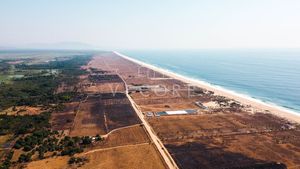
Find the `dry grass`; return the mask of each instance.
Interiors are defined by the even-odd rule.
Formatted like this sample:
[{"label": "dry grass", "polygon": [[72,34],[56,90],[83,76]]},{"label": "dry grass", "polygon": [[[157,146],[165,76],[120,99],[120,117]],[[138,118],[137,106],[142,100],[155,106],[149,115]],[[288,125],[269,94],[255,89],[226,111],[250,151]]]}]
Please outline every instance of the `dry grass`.
[{"label": "dry grass", "polygon": [[26,167],[28,169],[64,169],[68,168],[68,164],[69,157],[67,156],[58,156],[60,157],[45,159],[43,160],[30,162]]},{"label": "dry grass", "polygon": [[[289,167],[300,165],[300,131],[294,130],[282,130],[281,128],[283,121],[278,118],[264,114],[256,114],[252,115],[244,114],[215,114],[211,115],[179,116],[168,116],[156,118],[149,118],[149,122],[172,154],[180,166],[184,166],[188,168],[192,168],[199,165],[205,168],[219,168],[226,164],[227,167],[248,166],[252,164],[278,162],[283,163]],[[222,154],[222,158],[219,158],[220,154]]]},{"label": "dry grass", "polygon": [[101,108],[101,104],[96,100],[89,100],[86,102],[81,103],[79,111],[76,114],[72,128],[70,134],[72,136],[85,136],[89,135],[90,136],[94,136],[98,134],[102,134],[101,135],[106,133],[106,131],[103,113],[103,109]]},{"label": "dry grass", "polygon": [[0,147],[1,145],[0,150],[0,156],[1,158],[4,153],[5,152],[3,148],[2,149],[2,145],[6,143],[12,136],[11,134],[8,134],[0,136]]},{"label": "dry grass", "polygon": [[155,149],[149,144],[145,144],[147,145],[140,145],[127,147],[123,147],[115,149],[113,149],[105,151],[100,151],[96,152],[86,155],[86,156],[90,161],[90,162],[86,164],[81,168],[88,169],[98,168],[107,169],[138,169],[142,168],[147,169],[160,169],[165,168]]},{"label": "dry grass", "polygon": [[14,162],[18,161],[19,156],[24,152],[20,149],[14,149],[14,153],[11,161]]},{"label": "dry grass", "polygon": [[37,107],[23,106],[16,106],[15,109],[12,107],[9,108],[1,112],[0,113],[0,114],[15,115],[37,115],[44,111],[43,110],[41,107]]},{"label": "dry grass", "polygon": [[74,120],[75,114],[78,108],[79,104],[79,102],[71,102],[73,103],[68,103],[64,104],[65,108],[63,111],[59,112],[53,112],[51,115],[51,124],[53,129],[56,130],[66,130],[71,128]]},{"label": "dry grass", "polygon": [[184,103],[180,104],[176,103],[165,103],[167,104],[162,104],[148,105],[144,105],[140,106],[140,107],[143,113],[144,112],[155,112],[168,111],[172,111],[188,109],[196,109],[200,108],[198,107],[193,103]]},{"label": "dry grass", "polygon": [[12,134],[8,134],[4,135],[1,135],[0,138],[0,145],[2,145],[8,141],[8,138],[9,140],[12,136]]},{"label": "dry grass", "polygon": [[[126,147],[122,147],[100,151],[96,151],[92,153],[86,155],[82,154],[76,155],[79,156],[88,158],[89,162],[78,168],[87,169],[99,169],[97,168],[106,169],[141,169],[139,168],[148,169],[161,169],[165,168],[155,149],[149,144],[141,144],[143,145],[130,146]],[[47,159],[38,161],[34,161],[28,164],[25,168],[32,169],[39,169],[43,168],[48,169],[61,169],[72,168],[68,163],[69,157],[66,156],[62,157],[51,158]]]},{"label": "dry grass", "polygon": [[114,131],[108,135],[108,136],[104,141],[99,143],[96,147],[98,148],[99,147],[103,148],[106,147],[110,147],[126,145],[134,144],[145,143],[150,141],[145,131],[142,126],[133,126],[131,127],[122,129]]},{"label": "dry grass", "polygon": [[92,93],[107,93],[120,92],[124,92],[125,90],[124,84],[119,82],[120,83],[114,82],[116,83],[97,83],[90,85],[87,86],[83,88],[83,92]]}]

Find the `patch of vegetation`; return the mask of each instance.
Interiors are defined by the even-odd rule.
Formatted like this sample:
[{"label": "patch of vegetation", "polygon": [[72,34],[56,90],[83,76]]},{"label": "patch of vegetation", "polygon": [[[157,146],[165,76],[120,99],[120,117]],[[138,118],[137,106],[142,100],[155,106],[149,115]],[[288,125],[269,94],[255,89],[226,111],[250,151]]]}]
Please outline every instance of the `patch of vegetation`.
[{"label": "patch of vegetation", "polygon": [[50,117],[50,113],[49,112],[45,112],[38,115],[32,115],[16,116],[4,115],[0,115],[0,135],[13,134],[18,135],[36,131],[37,130],[50,127],[49,121]]},{"label": "patch of vegetation", "polygon": [[7,62],[7,60],[1,60],[0,63],[0,72],[4,73],[3,74],[7,72],[8,71],[10,66]]},{"label": "patch of vegetation", "polygon": [[[60,83],[64,83],[68,85],[75,85],[78,81],[78,76],[87,73],[83,70],[79,68],[87,63],[91,58],[90,54],[86,56],[73,56],[70,60],[56,61],[52,61],[47,64],[38,64],[34,65],[20,64],[15,66],[18,71],[22,70],[30,72],[30,71],[35,72],[37,71],[41,73],[34,74],[30,74],[21,78],[16,78],[12,80],[12,83],[0,83],[0,111],[8,108],[14,106],[21,106],[25,105],[30,106],[45,105],[63,103],[69,101],[76,96],[76,91],[57,94],[54,93]],[[0,63],[0,69],[10,69],[4,64],[2,68]],[[59,74],[51,74],[52,70],[59,71]]]},{"label": "patch of vegetation", "polygon": [[85,164],[87,161],[88,163],[88,159],[84,157],[71,157],[68,162],[69,165],[71,165],[75,164],[81,166]]},{"label": "patch of vegetation", "polygon": [[[18,162],[22,163],[30,161],[33,154],[38,153],[38,158],[41,159],[45,159],[44,154],[48,152],[53,152],[53,156],[59,155],[64,156],[69,155],[67,156],[72,156],[75,154],[83,152],[83,149],[92,144],[93,140],[92,137],[87,136],[81,137],[72,137],[66,136],[63,138],[59,140],[59,133],[55,131],[53,133],[49,130],[42,130],[34,132],[32,134],[28,135],[23,138],[18,139],[14,146],[15,149],[22,149],[24,153],[20,155]],[[97,139],[94,139],[95,142],[100,141],[102,140],[100,136],[96,136]]]},{"label": "patch of vegetation", "polygon": [[3,161],[1,165],[0,163],[0,169],[7,169],[11,166],[11,162],[10,162],[13,156],[14,152],[12,151],[10,151],[5,157],[4,161]]},{"label": "patch of vegetation", "polygon": [[[0,135],[14,135],[14,139],[18,138],[13,147],[13,149],[20,149],[23,153],[19,156],[18,163],[30,162],[33,155],[38,153],[38,159],[43,159],[46,152],[53,152],[53,156],[60,155],[73,155],[82,152],[85,147],[90,145],[94,140],[90,137],[67,137],[62,138],[57,131],[50,131],[51,126],[49,122],[51,113],[53,111],[59,111],[64,109],[64,103],[69,102],[78,97],[77,88],[70,92],[55,93],[56,90],[61,83],[68,85],[73,85],[78,83],[78,76],[86,73],[85,70],[80,69],[80,67],[87,64],[91,57],[92,56],[88,54],[84,56],[73,56],[67,59],[57,59],[44,64],[32,64],[14,63],[15,65],[10,64],[9,61],[4,60],[0,60],[0,111],[10,108],[15,111],[17,106],[41,106],[48,111],[37,115],[14,115],[0,114]],[[10,151],[1,162],[0,169],[5,169],[11,166],[11,159],[13,155],[13,151]],[[1,80],[7,80],[3,77],[7,77],[10,76],[9,83],[1,83]],[[101,137],[100,139],[95,139],[95,141],[100,141]]]}]

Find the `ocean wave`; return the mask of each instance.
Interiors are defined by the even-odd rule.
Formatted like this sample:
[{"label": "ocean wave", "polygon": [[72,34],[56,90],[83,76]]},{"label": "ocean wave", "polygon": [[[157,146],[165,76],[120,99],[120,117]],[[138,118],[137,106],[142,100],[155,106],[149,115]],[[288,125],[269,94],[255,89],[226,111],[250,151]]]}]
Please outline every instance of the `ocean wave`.
[{"label": "ocean wave", "polygon": [[168,74],[171,74],[182,79],[184,79],[190,82],[192,82],[200,84],[209,88],[215,89],[225,93],[231,94],[231,95],[239,97],[253,102],[267,106],[272,107],[285,112],[299,116],[300,116],[300,112],[296,112],[296,110],[285,107],[284,107],[273,102],[271,102],[264,100],[256,98],[253,96],[240,93],[236,91],[225,88],[225,87],[210,83],[206,81],[201,80],[197,78],[188,76],[189,75],[183,75],[168,69],[163,68],[157,65],[154,65],[150,63],[146,63],[145,61],[141,61],[114,51],[114,53],[127,59],[137,63],[146,67],[152,68]]}]

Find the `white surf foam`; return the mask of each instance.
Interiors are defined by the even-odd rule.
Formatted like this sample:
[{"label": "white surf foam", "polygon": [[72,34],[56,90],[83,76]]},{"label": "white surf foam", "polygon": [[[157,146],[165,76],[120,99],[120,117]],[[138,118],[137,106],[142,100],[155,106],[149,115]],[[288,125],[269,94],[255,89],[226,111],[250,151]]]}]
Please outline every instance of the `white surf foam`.
[{"label": "white surf foam", "polygon": [[115,51],[112,53],[114,53],[119,56],[131,61],[148,68],[159,71],[164,74],[174,76],[172,77],[182,79],[189,83],[192,83],[199,84],[208,88],[214,89],[219,91],[222,92],[227,93],[234,96],[239,97],[243,99],[249,100],[249,101],[264,105],[270,107],[274,108],[281,111],[295,115],[300,117],[300,113],[294,111],[278,105],[274,103],[270,102],[265,102],[256,98],[254,98],[248,95],[239,93],[235,91],[227,89],[223,87],[209,83],[208,82],[193,78],[185,76],[182,75],[174,72],[167,69],[163,69],[163,68],[152,65],[138,60],[125,55]]}]

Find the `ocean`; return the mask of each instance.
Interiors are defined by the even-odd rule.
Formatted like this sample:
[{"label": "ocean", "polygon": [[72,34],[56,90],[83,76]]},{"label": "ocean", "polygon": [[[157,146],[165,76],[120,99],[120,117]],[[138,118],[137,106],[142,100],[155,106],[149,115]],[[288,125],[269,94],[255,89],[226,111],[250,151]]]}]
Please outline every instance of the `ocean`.
[{"label": "ocean", "polygon": [[300,50],[294,49],[251,49],[231,50],[226,50],[141,50],[121,51],[121,53],[133,58],[187,77],[207,82],[212,85],[236,92],[259,100],[267,103],[272,104],[300,113]]}]

